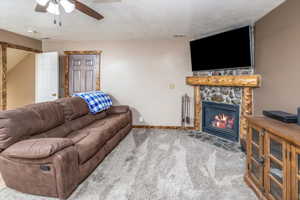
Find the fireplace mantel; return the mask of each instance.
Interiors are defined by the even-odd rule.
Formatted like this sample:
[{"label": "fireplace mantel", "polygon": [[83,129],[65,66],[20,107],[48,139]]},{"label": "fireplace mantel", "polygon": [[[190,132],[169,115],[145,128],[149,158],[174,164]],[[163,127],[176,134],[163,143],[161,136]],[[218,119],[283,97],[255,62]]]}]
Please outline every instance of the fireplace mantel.
[{"label": "fireplace mantel", "polygon": [[242,75],[240,76],[199,76],[187,77],[185,82],[189,85],[196,86],[206,85],[204,86],[224,86],[243,87],[259,87],[261,83],[261,76],[259,75]]},{"label": "fireplace mantel", "polygon": [[200,117],[202,110],[202,102],[200,90],[200,86],[209,86],[230,87],[241,87],[243,90],[241,110],[240,121],[240,141],[244,140],[248,129],[248,124],[245,116],[251,116],[253,113],[253,89],[261,86],[261,75],[241,75],[239,76],[200,76],[186,77],[186,83],[194,87],[194,101],[195,105],[194,120],[194,128],[197,130],[201,130],[201,117]]}]

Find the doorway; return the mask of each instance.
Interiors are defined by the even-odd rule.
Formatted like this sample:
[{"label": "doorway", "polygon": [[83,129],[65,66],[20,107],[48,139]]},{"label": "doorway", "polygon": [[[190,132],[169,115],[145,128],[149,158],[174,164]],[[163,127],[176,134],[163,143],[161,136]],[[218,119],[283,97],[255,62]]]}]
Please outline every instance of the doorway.
[{"label": "doorway", "polygon": [[27,51],[16,49],[11,48],[7,48],[7,109],[9,110],[18,108],[28,104],[31,104],[35,102],[35,64],[36,66],[35,59],[35,53]]},{"label": "doorway", "polygon": [[7,105],[6,109],[9,110],[19,108],[29,104],[37,103],[55,100],[58,98],[58,78],[59,74],[58,65],[58,53],[54,52],[48,53],[37,53],[11,48],[7,48]]},{"label": "doorway", "polygon": [[59,75],[58,54],[57,52],[43,53],[41,51],[25,47],[4,42],[0,42],[0,110],[14,109],[29,104],[54,100],[58,98],[58,85]]}]

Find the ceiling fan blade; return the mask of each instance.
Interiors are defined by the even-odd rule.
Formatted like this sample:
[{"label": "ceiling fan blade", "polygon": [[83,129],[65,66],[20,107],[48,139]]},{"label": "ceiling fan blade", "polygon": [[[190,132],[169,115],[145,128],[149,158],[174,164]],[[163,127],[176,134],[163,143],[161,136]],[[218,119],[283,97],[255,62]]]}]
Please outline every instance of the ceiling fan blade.
[{"label": "ceiling fan blade", "polygon": [[95,0],[92,2],[97,3],[119,3],[123,1],[121,0]]},{"label": "ceiling fan blade", "polygon": [[75,1],[75,5],[76,9],[91,17],[96,18],[94,19],[100,20],[104,18],[103,16],[96,11],[82,3],[76,0]]},{"label": "ceiling fan blade", "polygon": [[49,4],[49,2],[44,6],[39,5],[41,4],[37,4],[35,8],[35,11],[38,12],[46,13],[47,12],[47,8]]}]

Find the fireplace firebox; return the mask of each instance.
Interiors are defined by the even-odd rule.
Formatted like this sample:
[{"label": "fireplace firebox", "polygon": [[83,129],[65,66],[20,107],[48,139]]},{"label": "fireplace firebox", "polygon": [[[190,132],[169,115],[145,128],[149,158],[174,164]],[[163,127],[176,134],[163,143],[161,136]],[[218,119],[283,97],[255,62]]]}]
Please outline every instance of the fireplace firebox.
[{"label": "fireplace firebox", "polygon": [[202,120],[202,130],[205,132],[234,141],[238,141],[239,139],[239,114],[240,116],[239,108],[240,110],[239,105],[225,104],[221,103],[209,102],[204,101],[202,104],[203,105]]}]

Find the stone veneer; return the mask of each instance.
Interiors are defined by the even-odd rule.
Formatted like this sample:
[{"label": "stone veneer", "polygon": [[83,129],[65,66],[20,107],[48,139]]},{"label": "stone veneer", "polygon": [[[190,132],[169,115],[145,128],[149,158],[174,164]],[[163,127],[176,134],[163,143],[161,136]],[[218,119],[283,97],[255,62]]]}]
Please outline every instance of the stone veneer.
[{"label": "stone veneer", "polygon": [[[242,88],[240,87],[229,87],[209,86],[200,86],[202,102],[203,101],[208,101],[220,103],[224,103],[237,105],[241,105],[242,101]],[[253,68],[239,68],[237,69],[215,70],[203,71],[199,71],[193,72],[194,77],[195,76],[216,76],[237,75],[252,75],[254,72]]]},{"label": "stone veneer", "polygon": [[252,68],[238,68],[236,69],[229,69],[217,70],[199,71],[194,71],[193,74],[195,76],[218,76],[235,75],[250,75],[254,74],[254,69]]},{"label": "stone veneer", "polygon": [[203,101],[209,101],[221,103],[225,103],[229,104],[240,105],[242,100],[242,88],[236,87],[216,87],[204,86],[200,86],[202,102]]}]

